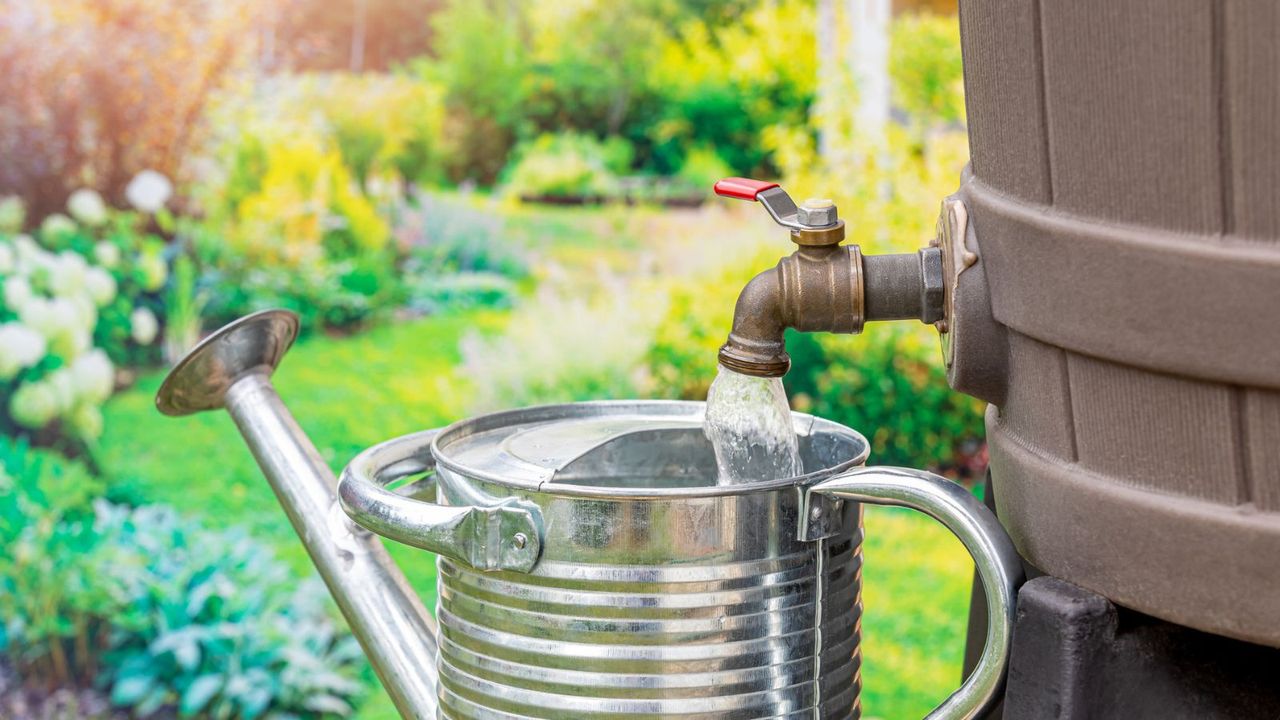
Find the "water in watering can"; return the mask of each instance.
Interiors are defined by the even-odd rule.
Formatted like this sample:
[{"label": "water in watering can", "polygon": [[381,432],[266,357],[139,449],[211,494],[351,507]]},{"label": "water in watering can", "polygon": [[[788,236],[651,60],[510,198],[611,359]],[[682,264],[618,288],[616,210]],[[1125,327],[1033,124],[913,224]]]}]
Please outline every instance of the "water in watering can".
[{"label": "water in watering can", "polygon": [[745,375],[721,366],[708,393],[703,431],[714,447],[718,469],[718,484],[728,485],[793,477],[803,474],[798,441],[786,395],[780,378],[762,378]]}]

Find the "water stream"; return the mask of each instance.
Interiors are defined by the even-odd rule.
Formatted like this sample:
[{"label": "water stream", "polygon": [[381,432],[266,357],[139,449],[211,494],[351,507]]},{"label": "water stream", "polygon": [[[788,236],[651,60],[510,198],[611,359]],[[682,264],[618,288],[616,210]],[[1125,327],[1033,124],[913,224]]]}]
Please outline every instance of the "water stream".
[{"label": "water stream", "polygon": [[714,448],[718,467],[718,485],[729,485],[793,477],[803,474],[798,443],[786,395],[780,378],[760,378],[741,374],[720,366],[707,398],[704,431]]}]

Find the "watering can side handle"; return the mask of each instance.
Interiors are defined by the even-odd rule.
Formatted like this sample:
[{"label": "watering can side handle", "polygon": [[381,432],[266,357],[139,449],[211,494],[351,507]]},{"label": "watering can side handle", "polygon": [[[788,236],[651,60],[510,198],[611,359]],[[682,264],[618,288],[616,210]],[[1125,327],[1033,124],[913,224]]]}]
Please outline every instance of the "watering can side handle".
[{"label": "watering can side handle", "polygon": [[372,447],[357,455],[342,472],[338,487],[338,496],[342,508],[353,521],[378,535],[431,552],[481,571],[506,570],[528,572],[537,564],[541,548],[540,518],[536,507],[515,502],[504,502],[488,506],[480,505],[447,506],[415,499],[390,490],[386,486],[398,479],[434,470],[435,463],[430,451],[431,440],[439,430],[430,430],[396,438]]},{"label": "watering can side handle", "polygon": [[986,638],[979,662],[960,687],[940,705],[927,715],[928,720],[968,720],[981,717],[997,701],[1005,679],[1015,612],[1016,592],[1024,577],[1021,561],[1011,541],[992,512],[960,485],[935,474],[914,469],[890,467],[870,467],[855,469],[817,484],[807,494],[803,517],[807,517],[811,493],[819,493],[864,503],[907,507],[925,513],[943,524],[961,541],[973,558],[987,598],[988,622]]}]

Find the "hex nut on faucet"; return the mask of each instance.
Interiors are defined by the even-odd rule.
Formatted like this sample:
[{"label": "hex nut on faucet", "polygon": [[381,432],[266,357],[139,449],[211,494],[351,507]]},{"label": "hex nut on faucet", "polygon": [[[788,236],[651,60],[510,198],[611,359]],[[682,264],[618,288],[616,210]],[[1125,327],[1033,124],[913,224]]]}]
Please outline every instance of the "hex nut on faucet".
[{"label": "hex nut on faucet", "polygon": [[826,227],[835,225],[838,219],[837,207],[831,199],[810,198],[800,205],[797,210],[797,219],[803,225],[810,227]]}]

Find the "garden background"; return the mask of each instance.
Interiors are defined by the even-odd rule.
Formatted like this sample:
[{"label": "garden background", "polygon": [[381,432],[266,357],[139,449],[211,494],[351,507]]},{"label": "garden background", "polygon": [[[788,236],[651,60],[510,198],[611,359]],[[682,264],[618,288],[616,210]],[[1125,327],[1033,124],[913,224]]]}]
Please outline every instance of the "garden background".
[{"label": "garden background", "polygon": [[[947,4],[878,0],[270,0],[0,0],[0,493],[0,717],[390,718],[395,716],[227,416],[218,412],[177,421],[159,416],[152,401],[165,369],[206,332],[255,309],[284,306],[302,315],[304,336],[276,375],[281,394],[335,471],[366,445],[498,407],[609,397],[704,398],[737,293],[747,279],[791,248],[758,207],[715,199],[709,186],[729,174],[779,179],[795,197],[833,197],[866,252],[910,252],[930,239],[939,201],[955,187],[967,155],[957,20]],[[794,407],[852,425],[872,439],[874,462],[929,467],[967,481],[985,470],[979,404],[948,391],[933,330],[894,323],[855,337],[793,335],[787,388]],[[864,714],[874,718],[917,718],[958,685],[972,564],[942,528],[906,512],[868,509],[865,572]],[[391,548],[428,604],[434,604],[434,559],[418,551]]]}]

